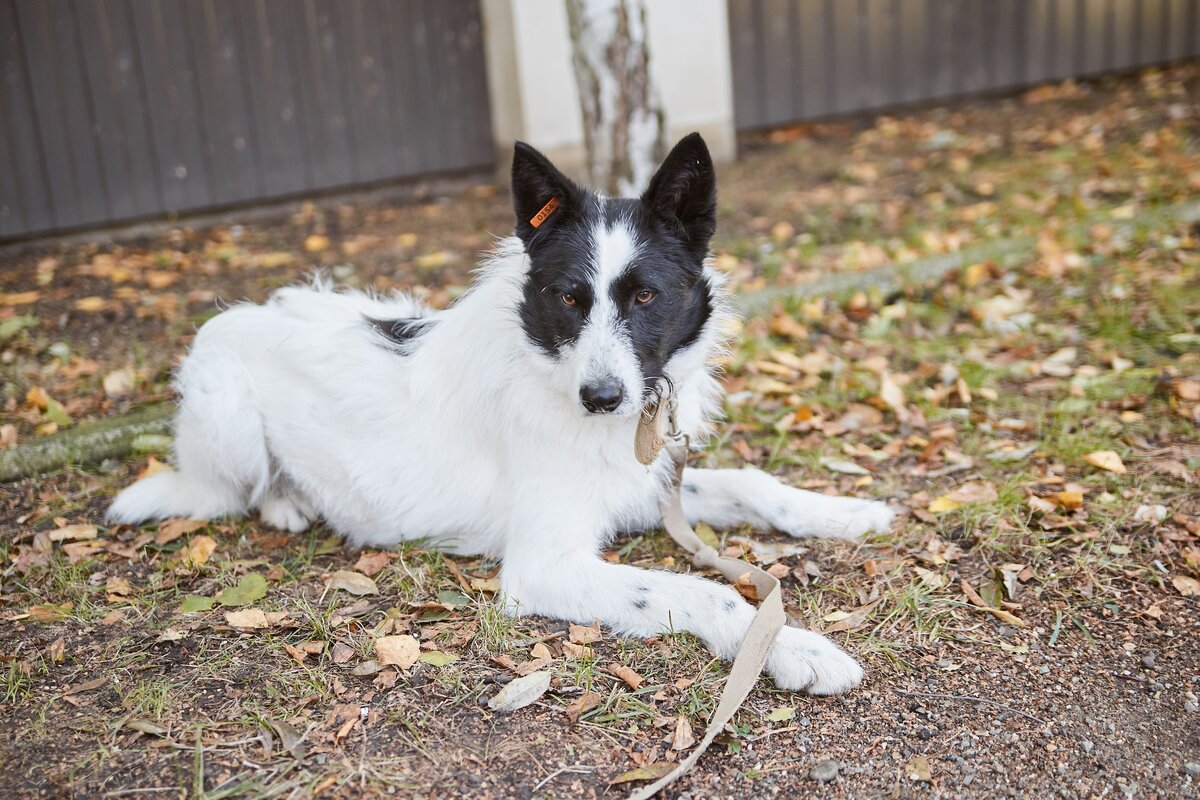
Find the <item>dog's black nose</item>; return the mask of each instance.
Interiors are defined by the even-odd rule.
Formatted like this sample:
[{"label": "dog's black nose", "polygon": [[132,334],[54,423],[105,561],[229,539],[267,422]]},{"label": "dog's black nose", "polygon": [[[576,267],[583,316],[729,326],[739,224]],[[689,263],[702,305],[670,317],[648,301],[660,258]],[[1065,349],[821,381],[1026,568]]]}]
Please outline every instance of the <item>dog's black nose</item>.
[{"label": "dog's black nose", "polygon": [[586,410],[592,413],[608,413],[614,411],[621,404],[623,397],[623,391],[621,385],[614,381],[604,381],[599,383],[586,385],[581,388],[580,393],[581,401]]}]

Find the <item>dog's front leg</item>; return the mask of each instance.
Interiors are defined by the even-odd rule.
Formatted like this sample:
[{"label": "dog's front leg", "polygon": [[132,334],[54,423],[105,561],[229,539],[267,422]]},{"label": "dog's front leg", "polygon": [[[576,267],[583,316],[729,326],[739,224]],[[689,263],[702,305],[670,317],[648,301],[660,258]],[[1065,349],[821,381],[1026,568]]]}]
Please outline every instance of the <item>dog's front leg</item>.
[{"label": "dog's front leg", "polygon": [[[598,620],[620,634],[647,638],[665,631],[687,631],[697,635],[715,655],[730,661],[735,655],[755,612],[732,588],[695,576],[608,563],[592,553],[567,552],[558,547],[534,547],[526,546],[509,549],[502,568],[501,581],[509,611],[516,614],[537,614],[584,624]],[[857,662],[822,635],[788,626],[780,632],[765,667],[781,688],[824,695],[842,693],[860,683],[863,673]]]},{"label": "dog's front leg", "polygon": [[773,529],[795,536],[812,536],[842,538],[856,538],[867,533],[887,531],[895,514],[882,502],[854,498],[828,496],[788,486],[760,469],[687,469],[684,474],[682,496],[684,512],[693,524],[703,521],[719,529],[748,524],[758,528]]}]

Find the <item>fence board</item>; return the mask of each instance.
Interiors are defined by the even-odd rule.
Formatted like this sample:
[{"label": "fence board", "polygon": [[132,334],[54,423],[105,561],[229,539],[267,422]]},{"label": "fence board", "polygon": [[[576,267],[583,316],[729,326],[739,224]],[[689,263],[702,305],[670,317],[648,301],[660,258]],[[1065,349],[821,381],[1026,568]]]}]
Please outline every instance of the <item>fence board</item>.
[{"label": "fence board", "polygon": [[211,208],[451,170],[486,167],[494,162],[478,0],[157,0],[0,0],[0,239],[97,223]]},{"label": "fence board", "polygon": [[1200,0],[792,0],[728,0],[735,120],[739,129],[751,129],[829,115],[1030,85],[1049,80],[1103,73],[1200,55]]}]

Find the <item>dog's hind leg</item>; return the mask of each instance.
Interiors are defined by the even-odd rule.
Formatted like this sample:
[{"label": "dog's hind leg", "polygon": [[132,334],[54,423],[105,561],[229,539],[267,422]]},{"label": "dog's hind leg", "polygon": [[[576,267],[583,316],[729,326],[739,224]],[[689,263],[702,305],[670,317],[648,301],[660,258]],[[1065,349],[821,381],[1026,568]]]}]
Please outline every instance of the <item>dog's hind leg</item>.
[{"label": "dog's hind leg", "polygon": [[829,496],[790,487],[765,472],[752,468],[740,469],[685,469],[682,491],[682,503],[686,515],[693,524],[702,521],[720,529],[745,524],[779,531],[796,537],[809,536],[840,538],[856,538],[868,533],[888,531],[895,513],[882,502],[854,498]]},{"label": "dog's hind leg", "polygon": [[206,519],[245,513],[271,487],[271,467],[260,413],[253,404],[250,388],[239,362],[216,351],[190,357],[181,369],[178,384],[183,398],[175,420],[175,471],[155,473],[120,492],[106,514],[112,522],[135,523],[175,516]]}]

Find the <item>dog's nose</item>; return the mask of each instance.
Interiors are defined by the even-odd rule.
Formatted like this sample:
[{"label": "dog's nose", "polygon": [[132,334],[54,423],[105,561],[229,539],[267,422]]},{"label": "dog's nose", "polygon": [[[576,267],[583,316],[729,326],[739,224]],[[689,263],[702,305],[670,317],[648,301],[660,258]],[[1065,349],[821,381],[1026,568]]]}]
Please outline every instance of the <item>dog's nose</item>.
[{"label": "dog's nose", "polygon": [[595,384],[589,384],[582,387],[580,391],[580,399],[586,410],[592,413],[608,413],[614,411],[621,404],[623,397],[623,391],[620,383],[613,381],[602,381]]}]

